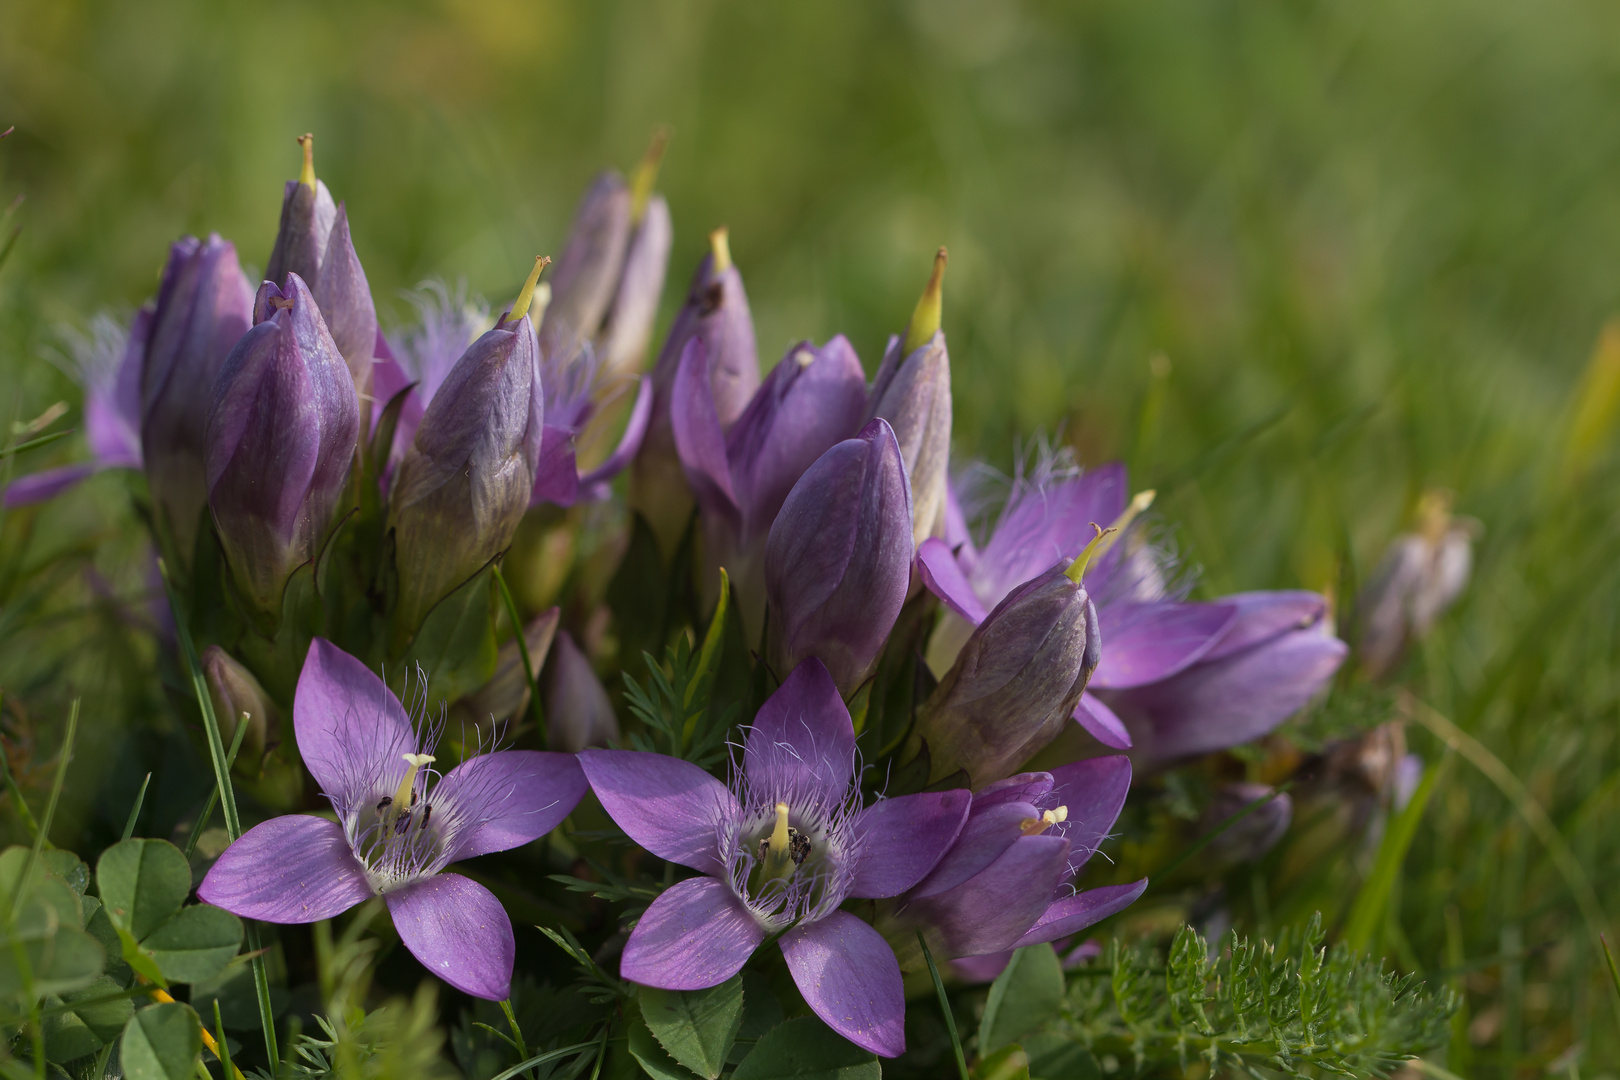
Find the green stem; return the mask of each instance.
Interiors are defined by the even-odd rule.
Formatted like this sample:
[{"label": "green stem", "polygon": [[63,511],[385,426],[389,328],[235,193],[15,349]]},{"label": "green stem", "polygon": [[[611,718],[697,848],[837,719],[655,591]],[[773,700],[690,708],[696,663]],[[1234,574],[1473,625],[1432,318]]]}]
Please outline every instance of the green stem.
[{"label": "green stem", "polygon": [[[186,616],[172,583],[166,563],[160,558],[159,565],[185,665],[189,673],[203,720],[216,780],[216,790],[222,807],[229,839],[233,842],[241,836],[242,831],[225,748],[206,681],[196,652]],[[254,955],[251,962],[268,1062],[272,1075],[280,1072],[280,1061],[269,994],[267,969],[261,950],[257,925],[249,920],[246,925],[246,941]]]},{"label": "green stem", "polygon": [[964,1052],[953,1014],[943,982],[922,931],[918,930],[917,937],[938,997],[951,1042],[958,1069],[960,1080],[970,1080]]},{"label": "green stem", "polygon": [[[209,794],[203,810],[194,823],[184,851],[185,856],[189,862],[198,844],[200,837],[218,802],[218,785]],[[247,714],[243,713],[243,718],[239,721],[227,762],[227,774],[233,766],[247,730]]]},{"label": "green stem", "polygon": [[494,576],[505,607],[513,626],[525,680],[529,693],[530,709],[542,750],[547,747],[547,732],[544,714],[530,654],[527,643],[525,627],[514,599],[505,581],[500,565],[496,562],[493,566]]},{"label": "green stem", "polygon": [[492,1080],[513,1080],[524,1072],[537,1066],[593,1047],[595,1042],[586,1042],[547,1052],[528,1059],[496,1075]]},{"label": "green stem", "polygon": [[[520,1059],[526,1059],[530,1056],[520,1027],[515,1017],[514,1011],[509,998],[500,1001],[500,1006],[507,1020],[512,1033],[514,1044],[518,1052]],[[529,1074],[532,1080],[533,1075],[532,1070]]]}]

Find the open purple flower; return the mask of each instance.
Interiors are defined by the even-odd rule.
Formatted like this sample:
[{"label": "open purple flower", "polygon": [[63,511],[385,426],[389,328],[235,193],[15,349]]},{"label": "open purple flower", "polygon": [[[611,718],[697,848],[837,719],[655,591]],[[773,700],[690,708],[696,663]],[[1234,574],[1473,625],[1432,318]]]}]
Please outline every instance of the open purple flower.
[{"label": "open purple flower", "polygon": [[49,469],[15,479],[5,490],[4,506],[10,508],[47,501],[99,470],[113,468],[143,468],[140,432],[141,412],[141,373],[153,316],[151,304],[138,309],[127,331],[106,313],[93,318],[89,334],[72,343],[78,380],[85,393],[84,425],[93,460]]},{"label": "open purple flower", "polygon": [[1123,805],[1131,780],[1130,760],[1120,755],[1089,759],[1046,772],[1023,773],[991,784],[975,793],[966,824],[953,847],[925,879],[897,899],[881,904],[878,925],[911,967],[922,963],[914,934],[921,928],[932,952],[940,959],[993,954],[1069,936],[1127,907],[1144,892],[1148,881],[1076,891],[1072,880],[1107,837]]},{"label": "open purple flower", "polygon": [[847,898],[893,897],[918,884],[956,840],[969,807],[969,794],[960,790],[883,799],[863,810],[858,801],[855,736],[849,715],[824,665],[812,658],[799,666],[759,711],[744,743],[742,768],[730,788],[691,763],[645,752],[586,749],[579,759],[602,805],[631,838],[654,854],[701,872],[661,893],[641,918],[625,946],[620,971],[629,980],[664,989],[696,989],[717,985],[734,975],[766,938],[776,933],[793,978],[814,1012],[843,1036],[878,1055],[895,1056],[904,1051],[904,993],[894,952],[874,928],[839,906]]},{"label": "open purple flower", "polygon": [[581,472],[576,457],[576,442],[605,403],[601,395],[604,373],[599,365],[595,348],[588,343],[562,338],[548,350],[542,341],[541,363],[545,421],[530,507],[546,503],[567,507],[582,499],[595,501],[607,498],[610,481],[630,464],[639,449],[652,415],[653,389],[651,376],[641,376],[625,430],[612,454],[594,468]]},{"label": "open purple flower", "polygon": [[1010,590],[1057,565],[1072,560],[1093,536],[1092,522],[1119,528],[1087,569],[1084,581],[1096,606],[1102,641],[1102,658],[1074,715],[1092,736],[1109,748],[1130,749],[1138,769],[1156,767],[1177,758],[1233,746],[1269,732],[1317,694],[1341,663],[1347,647],[1333,635],[1325,598],[1302,590],[1235,594],[1214,602],[1184,602],[1168,585],[1164,566],[1134,520],[1151,501],[1151,492],[1128,500],[1125,467],[1117,463],[1081,473],[1047,462],[1032,479],[1018,482],[983,552],[957,534],[954,547],[937,538],[922,542],[917,563],[925,584],[949,607],[929,646],[929,664],[945,671],[974,627]]},{"label": "open purple flower", "polygon": [[241,916],[275,923],[305,923],[331,918],[374,896],[384,897],[402,941],[426,968],[451,985],[474,996],[497,1000],[507,998],[515,954],[511,922],[497,899],[481,885],[444,869],[460,859],[517,847],[546,834],[570,813],[587,788],[575,756],[534,751],[500,751],[473,756],[442,775],[432,769],[436,727],[425,722],[414,725],[399,701],[366,666],[323,639],[315,639],[308,652],[293,704],[299,753],[338,816],[337,822],[307,814],[270,819],[248,831],[220,856],[197,891],[201,899]]}]

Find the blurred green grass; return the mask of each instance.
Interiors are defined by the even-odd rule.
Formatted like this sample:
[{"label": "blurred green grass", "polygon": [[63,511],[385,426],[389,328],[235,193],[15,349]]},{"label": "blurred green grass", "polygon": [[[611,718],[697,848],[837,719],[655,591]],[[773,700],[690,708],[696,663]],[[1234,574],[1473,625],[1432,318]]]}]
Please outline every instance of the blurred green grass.
[{"label": "blurred green grass", "polygon": [[[183,232],[221,231],[262,267],[274,232],[281,182],[295,174],[298,132],[316,132],[318,171],[342,199],[385,320],[407,314],[398,291],[435,272],[498,298],[514,290],[534,253],[559,249],[576,198],[598,167],[633,164],[657,123],[675,127],[662,179],[677,225],[666,317],[710,227],[724,223],[749,288],[766,363],[797,337],[847,332],[869,366],[907,315],[939,242],[953,252],[945,299],[956,399],[956,452],[1010,466],[1017,437],[1061,428],[1089,462],[1125,455],[1140,486],[1154,485],[1206,592],[1303,585],[1350,597],[1425,486],[1444,485],[1487,527],[1470,593],[1402,672],[1403,683],[1493,749],[1546,807],[1608,904],[1620,878],[1620,844],[1610,823],[1620,791],[1618,469],[1612,433],[1582,475],[1568,475],[1561,452],[1575,385],[1603,321],[1620,308],[1620,126],[1620,7],[1594,2],[1103,0],[1079,3],[954,0],[839,4],[443,2],[249,5],[157,0],[142,4],[0,1],[0,128],[0,202],[24,193],[22,240],[0,278],[0,403],[8,421],[77,394],[48,358],[68,327],[104,307],[131,308],[152,291],[167,242]],[[1449,1067],[1468,1076],[1530,1075],[1579,1043],[1582,1072],[1615,1073],[1620,1051],[1608,988],[1567,887],[1499,790],[1458,761],[1436,794],[1395,891],[1399,905],[1379,941],[1406,966],[1454,976],[1470,1003]],[[104,728],[163,715],[155,690],[105,659],[136,648],[107,621],[79,617],[94,597],[48,580],[63,551],[128,576],[137,549],[115,480],[106,477],[9,529],[2,687],[48,721],[74,688],[98,706]],[[1253,914],[1345,913],[1368,861],[1322,851],[1321,872]],[[114,816],[140,782],[114,740],[88,748],[76,814]],[[37,577],[51,620],[34,622],[19,600]],[[1410,740],[1432,763],[1440,746],[1415,729]],[[71,439],[24,465],[73,456]]]}]

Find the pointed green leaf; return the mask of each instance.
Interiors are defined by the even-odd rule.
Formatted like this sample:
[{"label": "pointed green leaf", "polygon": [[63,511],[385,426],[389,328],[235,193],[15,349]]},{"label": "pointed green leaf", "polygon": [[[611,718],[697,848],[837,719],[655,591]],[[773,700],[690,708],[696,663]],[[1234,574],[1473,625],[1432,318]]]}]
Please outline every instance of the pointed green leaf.
[{"label": "pointed green leaf", "polygon": [[784,1022],[765,1035],[734,1072],[732,1080],[881,1080],[882,1070],[876,1056],[847,1041],[815,1017],[798,1017]]},{"label": "pointed green leaf", "polygon": [[672,991],[643,987],[638,993],[643,1019],[665,1050],[679,1063],[695,1073],[713,1080],[719,1076],[742,1022],[743,1010],[743,982],[739,975],[717,986],[696,991]]},{"label": "pointed green leaf", "polygon": [[126,1080],[192,1080],[202,1044],[200,1020],[189,1005],[172,1002],[154,1005],[135,1014],[125,1027],[120,1054],[120,1060]]},{"label": "pointed green leaf", "polygon": [[183,853],[167,841],[152,839],[130,839],[107,849],[98,861],[96,874],[99,893],[109,918],[114,926],[139,942],[179,911],[191,887],[191,869]]},{"label": "pointed green leaf", "polygon": [[242,922],[228,911],[206,904],[185,907],[141,942],[141,950],[151,957],[167,981],[193,983],[216,975],[235,957],[241,945],[243,930]]},{"label": "pointed green leaf", "polygon": [[1016,1041],[1059,1015],[1064,993],[1064,982],[1061,965],[1051,944],[1037,944],[1015,950],[1007,966],[992,984],[979,1030],[979,1048],[982,1056]]},{"label": "pointed green leaf", "polygon": [[655,1080],[697,1080],[695,1075],[677,1063],[658,1042],[643,1018],[638,1005],[632,1001],[625,1007],[625,1019],[627,1027],[627,1045],[630,1052],[646,1073]]}]

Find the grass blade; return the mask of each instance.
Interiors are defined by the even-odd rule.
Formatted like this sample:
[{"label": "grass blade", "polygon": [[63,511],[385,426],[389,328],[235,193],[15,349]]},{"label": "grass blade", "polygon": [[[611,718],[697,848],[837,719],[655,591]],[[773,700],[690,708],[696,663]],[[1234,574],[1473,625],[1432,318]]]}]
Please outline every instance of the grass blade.
[{"label": "grass blade", "polygon": [[970,1080],[964,1052],[959,1034],[944,985],[922,931],[918,930],[917,935],[930,975],[938,997],[956,1061],[960,1080]]},{"label": "grass blade", "polygon": [[132,837],[140,811],[143,807],[145,798],[150,782],[152,774],[148,772],[144,779],[126,822],[121,839],[128,840]]},{"label": "grass blade", "polygon": [[548,741],[545,719],[526,638],[526,629],[514,599],[505,581],[498,561],[493,566],[494,576],[505,607],[512,623],[525,679],[529,693],[530,709],[542,750],[546,749]]},{"label": "grass blade", "polygon": [[1351,909],[1343,940],[1357,953],[1366,952],[1372,947],[1375,933],[1385,915],[1396,879],[1431,796],[1452,760],[1452,752],[1449,748],[1441,762],[1429,768],[1405,808],[1389,823],[1378,849],[1373,869],[1359,891]]},{"label": "grass blade", "polygon": [[45,845],[54,815],[57,807],[76,738],[80,706],[80,700],[76,698],[71,703],[66,731],[63,741],[56,773],[43,817],[40,821],[29,856],[17,887],[11,898],[6,915],[6,924],[10,924],[15,914],[17,905],[30,887],[33,872]]},{"label": "grass blade", "polygon": [[[200,837],[218,801],[218,786],[210,793],[203,809],[193,826],[191,834],[184,849],[184,854],[189,862],[197,846]],[[233,766],[248,727],[248,719],[245,712],[238,725],[227,760],[227,774]]]}]

